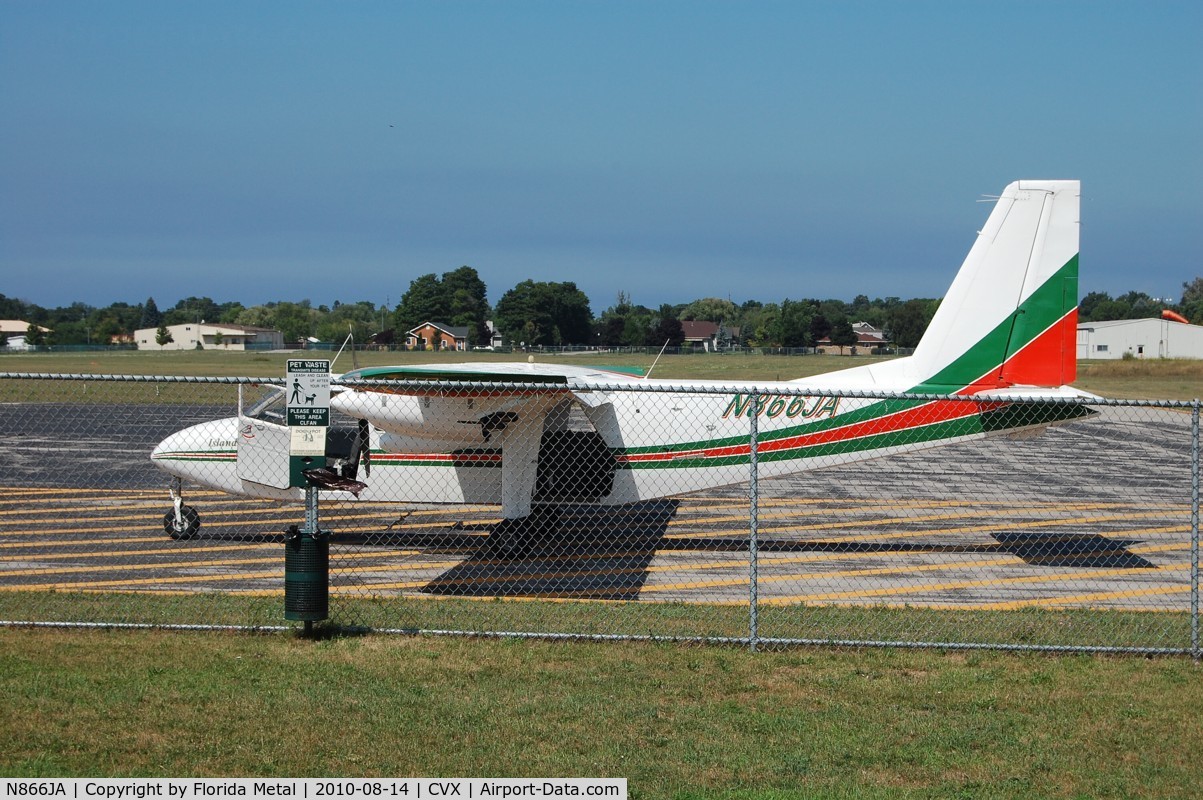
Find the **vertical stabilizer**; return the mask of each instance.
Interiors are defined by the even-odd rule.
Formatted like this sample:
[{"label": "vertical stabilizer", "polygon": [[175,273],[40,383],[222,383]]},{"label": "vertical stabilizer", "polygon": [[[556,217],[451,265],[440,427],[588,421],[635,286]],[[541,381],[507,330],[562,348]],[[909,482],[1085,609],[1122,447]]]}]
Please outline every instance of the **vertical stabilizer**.
[{"label": "vertical stabilizer", "polygon": [[915,373],[922,379],[918,390],[942,393],[966,393],[1011,386],[1059,386],[1071,383],[1076,375],[1076,342],[1080,182],[1025,180],[1007,185],[912,357]]}]

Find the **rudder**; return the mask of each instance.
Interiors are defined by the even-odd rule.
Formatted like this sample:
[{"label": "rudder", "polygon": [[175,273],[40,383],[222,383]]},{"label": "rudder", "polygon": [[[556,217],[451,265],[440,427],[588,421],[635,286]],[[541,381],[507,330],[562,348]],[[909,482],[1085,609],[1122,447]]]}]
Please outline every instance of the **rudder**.
[{"label": "rudder", "polygon": [[1014,385],[1059,386],[1072,382],[1076,375],[1076,343],[1080,182],[1076,181],[1018,181],[1006,187],[912,357],[921,382],[916,390],[943,393],[969,393]]}]

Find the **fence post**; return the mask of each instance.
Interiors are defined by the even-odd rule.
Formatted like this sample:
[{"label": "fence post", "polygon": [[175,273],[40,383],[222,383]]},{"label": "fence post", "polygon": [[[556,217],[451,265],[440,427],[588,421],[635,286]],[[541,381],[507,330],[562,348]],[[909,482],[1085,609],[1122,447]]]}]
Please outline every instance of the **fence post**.
[{"label": "fence post", "polygon": [[1192,487],[1191,516],[1191,646],[1193,659],[1199,663],[1201,656],[1199,622],[1200,607],[1199,556],[1200,465],[1200,401],[1197,397],[1193,402],[1191,431],[1192,439],[1191,477]]},{"label": "fence post", "polygon": [[758,421],[762,400],[760,393],[755,393],[752,398],[750,420],[749,465],[750,470],[749,513],[749,641],[750,651],[755,652],[757,648],[758,636]]}]

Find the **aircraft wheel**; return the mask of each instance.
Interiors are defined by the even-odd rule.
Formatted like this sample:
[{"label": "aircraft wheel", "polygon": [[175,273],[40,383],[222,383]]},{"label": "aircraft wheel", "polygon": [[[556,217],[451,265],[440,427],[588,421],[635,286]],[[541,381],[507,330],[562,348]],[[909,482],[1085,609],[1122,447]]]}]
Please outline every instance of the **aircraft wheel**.
[{"label": "aircraft wheel", "polygon": [[194,507],[183,505],[180,509],[181,523],[177,523],[174,510],[166,513],[164,517],[164,528],[167,534],[173,539],[180,540],[193,538],[199,530],[201,526],[199,514]]}]

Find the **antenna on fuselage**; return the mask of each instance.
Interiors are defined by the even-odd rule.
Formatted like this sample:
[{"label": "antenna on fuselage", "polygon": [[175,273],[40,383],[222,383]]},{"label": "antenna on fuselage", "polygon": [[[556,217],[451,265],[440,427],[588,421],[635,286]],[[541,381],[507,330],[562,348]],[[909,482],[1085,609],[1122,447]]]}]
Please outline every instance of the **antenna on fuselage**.
[{"label": "antenna on fuselage", "polygon": [[667,339],[653,363],[643,377],[644,380],[649,379],[651,374],[660,358],[664,353],[671,340],[672,339]]},{"label": "antenna on fuselage", "polygon": [[349,342],[351,345],[351,355],[353,363],[353,369],[358,369],[357,356],[354,345],[353,334],[353,328],[352,323],[348,322],[349,332],[338,352],[331,363],[331,373],[333,373],[333,367]]}]

